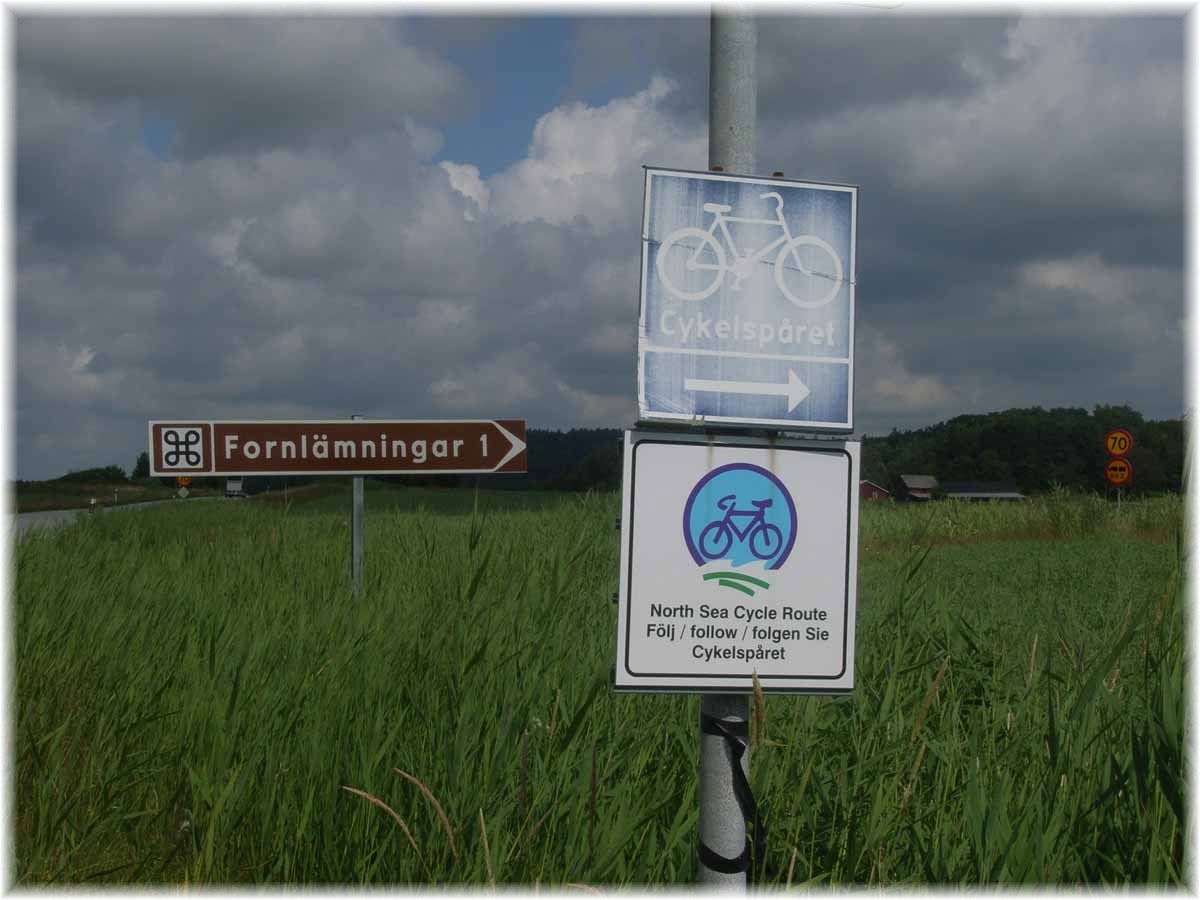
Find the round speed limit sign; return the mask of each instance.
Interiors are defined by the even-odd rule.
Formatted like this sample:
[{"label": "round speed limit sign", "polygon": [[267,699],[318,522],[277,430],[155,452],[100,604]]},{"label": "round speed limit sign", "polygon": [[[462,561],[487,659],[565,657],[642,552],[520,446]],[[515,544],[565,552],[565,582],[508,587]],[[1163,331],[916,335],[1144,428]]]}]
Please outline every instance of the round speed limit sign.
[{"label": "round speed limit sign", "polygon": [[1114,458],[1108,462],[1105,468],[1105,476],[1109,483],[1118,487],[1126,485],[1131,480],[1132,474],[1132,466],[1128,461],[1122,458]]},{"label": "round speed limit sign", "polygon": [[1107,453],[1111,456],[1118,457],[1123,456],[1129,452],[1133,446],[1133,440],[1129,431],[1125,429],[1114,429],[1107,432],[1105,436],[1105,448]]}]

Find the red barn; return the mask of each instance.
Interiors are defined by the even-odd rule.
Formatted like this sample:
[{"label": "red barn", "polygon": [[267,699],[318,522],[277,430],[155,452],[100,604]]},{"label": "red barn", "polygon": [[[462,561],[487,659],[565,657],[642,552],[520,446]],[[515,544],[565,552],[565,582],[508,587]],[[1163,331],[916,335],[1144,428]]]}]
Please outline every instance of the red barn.
[{"label": "red barn", "polygon": [[865,500],[886,500],[890,499],[890,492],[883,487],[868,480],[860,480],[860,499]]}]

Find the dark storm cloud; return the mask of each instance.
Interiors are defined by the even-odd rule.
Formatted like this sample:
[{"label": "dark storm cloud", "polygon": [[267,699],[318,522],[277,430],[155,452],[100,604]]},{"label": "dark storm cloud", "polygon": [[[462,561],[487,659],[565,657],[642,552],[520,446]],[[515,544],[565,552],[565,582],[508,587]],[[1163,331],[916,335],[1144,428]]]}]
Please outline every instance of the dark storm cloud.
[{"label": "dark storm cloud", "polygon": [[759,27],[759,77],[762,87],[758,102],[772,115],[818,117],[845,109],[919,100],[959,98],[977,89],[982,83],[1010,71],[1015,64],[1003,56],[1012,19],[983,17],[947,19],[917,15],[905,17],[874,15],[850,18],[816,17],[764,18]]},{"label": "dark storm cloud", "polygon": [[15,25],[17,77],[41,80],[63,94],[95,103],[136,102],[140,115],[168,120],[176,127],[174,154],[185,159],[226,151],[302,145],[315,140],[337,143],[347,131],[401,126],[406,116],[437,121],[451,117],[468,86],[460,70],[423,48],[404,42],[404,31],[387,20],[322,18],[22,18]]},{"label": "dark storm cloud", "polygon": [[[854,15],[761,16],[758,23],[758,99],[760,116],[817,117],[835,111],[911,99],[961,96],[975,89],[983,80],[1003,74],[1015,64],[1004,55],[1010,18],[976,17],[950,18],[870,12]],[[708,114],[709,18],[682,15],[660,18],[587,20],[581,23],[576,40],[575,88],[582,91],[628,79],[628,88],[636,89],[636,73],[651,71],[675,78],[686,87],[668,105],[700,119]]]},{"label": "dark storm cloud", "polygon": [[15,188],[18,224],[29,227],[36,242],[55,241],[74,247],[107,239],[113,224],[114,200],[129,166],[123,155],[129,146],[122,139],[120,125],[129,121],[119,112],[109,120],[97,115],[84,104],[56,94],[38,83],[17,82],[15,120],[16,129]]},{"label": "dark storm cloud", "polygon": [[416,42],[452,57],[468,54],[482,47],[499,33],[516,26],[514,20],[498,16],[447,15],[429,17],[411,21],[406,25]]},{"label": "dark storm cloud", "polygon": [[[883,285],[875,302],[860,307],[859,321],[866,333],[882,333],[904,350],[903,359],[910,374],[936,378],[965,403],[971,390],[992,407],[1062,403],[1090,406],[1116,392],[1126,401],[1157,416],[1178,416],[1183,388],[1182,271],[1170,267],[1109,265],[1098,253],[984,273],[979,279],[940,287],[929,283],[927,295],[915,294],[901,301],[889,296]],[[869,358],[871,341],[860,342],[860,359]]]}]

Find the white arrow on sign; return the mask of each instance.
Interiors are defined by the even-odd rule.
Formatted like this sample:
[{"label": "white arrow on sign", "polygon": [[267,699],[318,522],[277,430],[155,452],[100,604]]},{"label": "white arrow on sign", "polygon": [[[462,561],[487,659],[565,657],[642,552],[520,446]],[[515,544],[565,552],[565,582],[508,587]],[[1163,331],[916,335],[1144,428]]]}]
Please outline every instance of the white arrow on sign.
[{"label": "white arrow on sign", "polygon": [[772,395],[785,396],[788,400],[788,412],[790,412],[812,392],[789,368],[787,384],[755,382],[725,381],[687,378],[684,382],[684,390],[741,394]]},{"label": "white arrow on sign", "polygon": [[508,452],[500,462],[494,467],[493,471],[500,469],[510,460],[527,447],[526,443],[504,428],[497,422],[493,420],[492,423],[504,436],[510,443],[510,448]]}]

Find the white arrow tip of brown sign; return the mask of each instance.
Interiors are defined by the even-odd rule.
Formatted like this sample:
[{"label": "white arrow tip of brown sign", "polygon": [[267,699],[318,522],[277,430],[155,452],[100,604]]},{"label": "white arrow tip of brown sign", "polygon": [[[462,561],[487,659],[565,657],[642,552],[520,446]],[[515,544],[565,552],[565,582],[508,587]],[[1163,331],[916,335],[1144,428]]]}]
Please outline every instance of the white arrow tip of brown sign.
[{"label": "white arrow tip of brown sign", "polygon": [[493,420],[493,423],[497,428],[506,438],[510,443],[510,450],[495,468],[493,471],[499,470],[507,463],[526,448],[526,443],[507,430],[497,422]]}]

